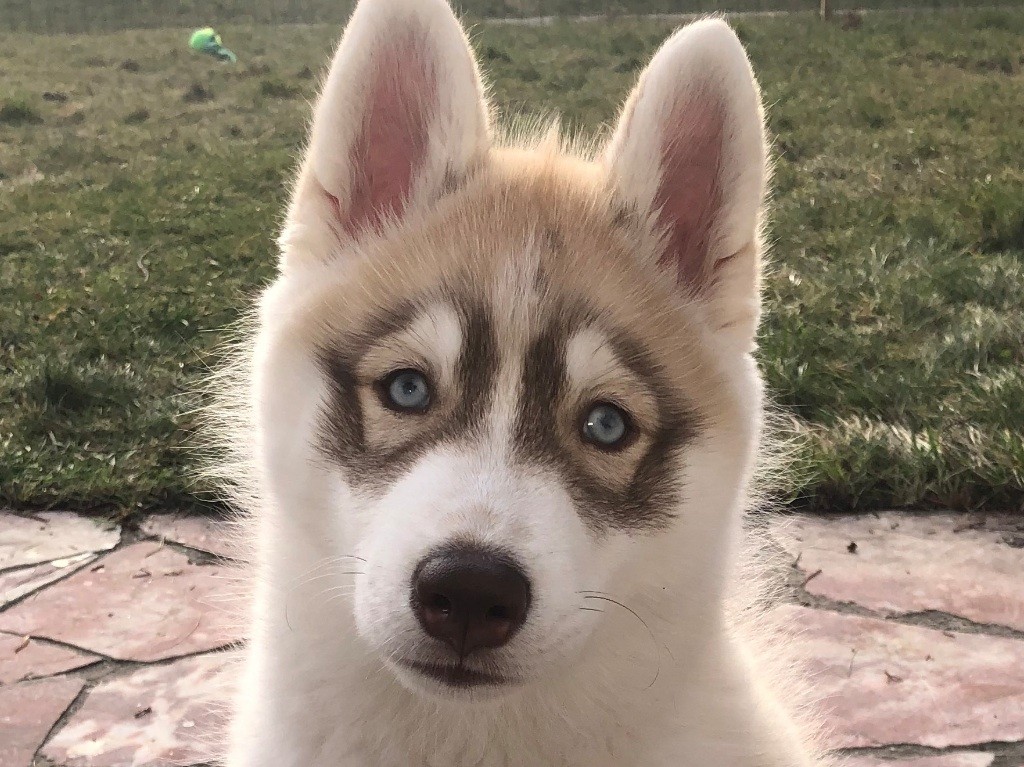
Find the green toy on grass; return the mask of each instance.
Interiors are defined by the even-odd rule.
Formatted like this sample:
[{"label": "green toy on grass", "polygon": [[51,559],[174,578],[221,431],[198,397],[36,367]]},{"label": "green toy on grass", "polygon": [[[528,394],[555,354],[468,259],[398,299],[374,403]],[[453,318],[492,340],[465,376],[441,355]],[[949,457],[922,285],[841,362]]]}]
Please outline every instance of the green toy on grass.
[{"label": "green toy on grass", "polygon": [[194,50],[214,56],[220,61],[237,62],[237,57],[233,52],[223,46],[220,35],[212,28],[208,27],[193,31],[189,41],[189,46]]}]

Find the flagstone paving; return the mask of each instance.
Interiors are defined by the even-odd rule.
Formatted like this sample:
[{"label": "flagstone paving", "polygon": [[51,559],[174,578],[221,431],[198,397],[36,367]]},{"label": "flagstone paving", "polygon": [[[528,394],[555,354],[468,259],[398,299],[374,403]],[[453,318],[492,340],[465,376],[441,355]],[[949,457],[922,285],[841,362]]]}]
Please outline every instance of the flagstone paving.
[{"label": "flagstone paving", "polygon": [[232,558],[237,556],[239,547],[235,528],[231,523],[225,520],[189,515],[164,514],[151,516],[142,521],[140,528],[144,534],[166,541],[171,541],[193,549],[207,552],[223,557]]},{"label": "flagstone paving", "polygon": [[160,542],[140,541],[120,549],[0,613],[0,632],[51,639],[119,660],[152,661],[212,650],[237,639],[231,628],[237,623],[226,604],[217,605],[217,592],[224,589],[224,567],[195,561]]},{"label": "flagstone paving", "polygon": [[[0,767],[190,767],[210,764],[223,722],[223,705],[230,688],[236,622],[232,610],[231,555],[238,550],[228,523],[212,519],[177,516],[151,517],[119,527],[60,512],[23,516],[0,512]],[[884,514],[855,517],[782,517],[772,520],[772,537],[787,560],[790,603],[782,606],[795,630],[794,638],[820,696],[820,710],[831,731],[829,743],[850,767],[1024,767],[1024,517]]]},{"label": "flagstone paving", "polygon": [[7,685],[35,678],[44,678],[90,665],[100,660],[97,656],[48,643],[43,640],[12,634],[0,633],[0,686]]},{"label": "flagstone paving", "polygon": [[993,763],[995,755],[976,752],[961,752],[961,753],[930,757],[923,757],[887,760],[876,758],[851,758],[845,762],[844,767],[990,767]]},{"label": "flagstone paving", "polygon": [[120,528],[87,518],[56,512],[41,512],[30,515],[20,516],[5,514],[0,539],[0,571],[26,565],[57,561],[112,549],[120,541]]},{"label": "flagstone paving", "polygon": [[70,767],[118,767],[131,764],[159,764],[171,767],[184,767],[213,758],[215,754],[206,751],[216,742],[221,716],[212,701],[224,697],[220,690],[226,678],[223,672],[228,663],[228,655],[221,653],[179,660],[171,664],[143,667],[126,675],[103,681],[92,689],[70,722],[43,747],[42,754],[53,762]]},{"label": "flagstone paving", "polygon": [[791,555],[800,556],[799,567],[810,578],[805,587],[808,593],[834,601],[852,603],[888,616],[939,611],[980,623],[997,625],[1024,632],[1024,517],[889,514],[834,518],[806,517],[787,524],[782,541]]},{"label": "flagstone paving", "polygon": [[1015,639],[945,631],[803,607],[786,607],[801,632],[801,646],[827,718],[835,725],[831,745],[836,748],[859,748],[909,742],[937,749],[983,742],[1024,742],[1024,642]]}]

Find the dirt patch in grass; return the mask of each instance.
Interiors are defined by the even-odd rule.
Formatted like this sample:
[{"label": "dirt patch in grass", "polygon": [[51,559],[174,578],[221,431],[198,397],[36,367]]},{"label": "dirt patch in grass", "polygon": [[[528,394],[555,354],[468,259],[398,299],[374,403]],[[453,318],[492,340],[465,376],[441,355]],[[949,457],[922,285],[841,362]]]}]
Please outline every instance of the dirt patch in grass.
[{"label": "dirt patch in grass", "polygon": [[182,100],[186,103],[200,103],[213,100],[214,97],[212,91],[207,87],[200,83],[194,83],[183,93]]},{"label": "dirt patch in grass", "polygon": [[298,96],[301,92],[300,88],[296,86],[279,79],[265,79],[260,82],[259,91],[260,95],[270,98],[288,99]]},{"label": "dirt patch in grass", "polygon": [[37,124],[43,122],[41,114],[34,108],[24,101],[4,101],[0,106],[0,124],[13,125]]}]

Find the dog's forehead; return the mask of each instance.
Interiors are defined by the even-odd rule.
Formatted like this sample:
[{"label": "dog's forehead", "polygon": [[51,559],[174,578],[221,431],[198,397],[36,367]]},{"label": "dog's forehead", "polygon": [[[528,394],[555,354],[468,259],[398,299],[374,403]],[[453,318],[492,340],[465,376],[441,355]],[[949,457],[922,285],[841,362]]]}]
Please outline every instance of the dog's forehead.
[{"label": "dog's forehead", "polygon": [[665,285],[655,286],[648,265],[657,260],[651,252],[658,242],[626,224],[590,178],[571,169],[538,161],[537,169],[518,164],[513,173],[496,166],[482,172],[417,219],[361,243],[355,256],[338,254],[345,268],[313,285],[304,322],[331,333],[371,322],[387,306],[422,307],[440,294],[491,307],[502,335],[536,325],[542,315],[561,310],[566,318],[582,308],[610,317],[616,325],[647,324],[644,333],[656,336],[660,324],[649,320],[666,316],[665,301],[672,298]]},{"label": "dog's forehead", "polygon": [[[628,335],[628,329],[616,327],[602,306],[575,291],[562,291],[545,277],[540,260],[525,252],[510,259],[487,278],[475,280],[464,274],[426,286],[419,292],[396,299],[382,296],[379,305],[350,325],[354,332],[342,335],[341,345],[350,347],[355,357],[380,355],[382,349],[401,352],[410,351],[445,368],[482,366],[485,356],[495,368],[520,370],[525,357],[535,353],[541,336],[550,344],[550,353],[559,358],[556,362],[573,378],[597,377],[624,367],[612,339]],[[644,344],[639,337],[631,341],[637,348]],[[471,353],[471,349],[486,350],[488,354]]]}]

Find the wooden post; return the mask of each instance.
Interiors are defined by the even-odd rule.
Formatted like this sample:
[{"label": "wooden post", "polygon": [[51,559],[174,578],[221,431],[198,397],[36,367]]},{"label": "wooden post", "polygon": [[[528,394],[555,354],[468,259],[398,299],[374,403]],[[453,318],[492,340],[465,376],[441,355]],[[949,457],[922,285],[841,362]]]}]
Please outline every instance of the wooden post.
[{"label": "wooden post", "polygon": [[821,20],[829,20],[832,16],[830,5],[830,0],[820,0],[820,6],[819,11]]}]

